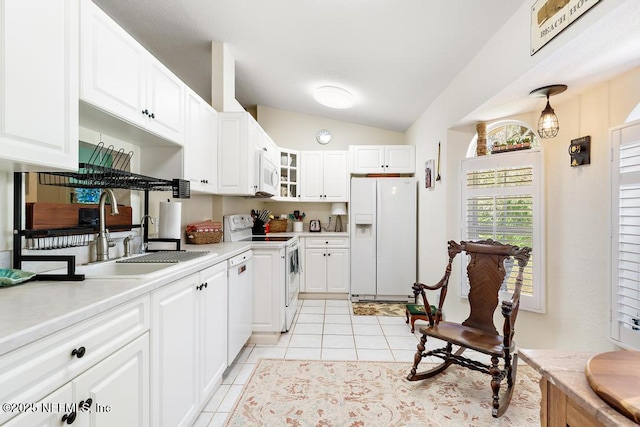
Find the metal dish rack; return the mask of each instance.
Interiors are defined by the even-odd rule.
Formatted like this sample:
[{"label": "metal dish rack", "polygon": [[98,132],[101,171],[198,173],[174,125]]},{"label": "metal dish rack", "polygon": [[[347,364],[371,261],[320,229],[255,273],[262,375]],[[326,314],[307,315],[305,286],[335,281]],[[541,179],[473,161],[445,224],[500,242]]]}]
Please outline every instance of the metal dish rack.
[{"label": "metal dish rack", "polygon": [[[38,172],[39,184],[75,188],[111,188],[144,191],[144,206],[143,241],[148,243],[149,191],[172,191],[173,198],[190,198],[190,182],[182,179],[168,180],[141,175],[124,170],[129,165],[133,152],[126,153],[121,149],[115,152],[112,145],[106,148],[101,141],[96,147],[87,163],[80,163],[77,172]],[[37,275],[34,279],[59,280],[84,280],[84,275],[75,275],[75,257],[71,255],[22,255],[22,237],[26,237],[26,249],[34,250],[57,249],[89,245],[89,235],[97,231],[92,227],[72,227],[60,229],[32,230],[21,229],[23,212],[23,202],[22,191],[23,173],[17,171],[14,175],[14,219],[13,268],[20,269],[23,261],[67,261],[67,275]],[[152,239],[172,242],[176,239]],[[126,229],[143,226],[132,224]],[[176,244],[178,250],[180,246],[179,240]]]}]

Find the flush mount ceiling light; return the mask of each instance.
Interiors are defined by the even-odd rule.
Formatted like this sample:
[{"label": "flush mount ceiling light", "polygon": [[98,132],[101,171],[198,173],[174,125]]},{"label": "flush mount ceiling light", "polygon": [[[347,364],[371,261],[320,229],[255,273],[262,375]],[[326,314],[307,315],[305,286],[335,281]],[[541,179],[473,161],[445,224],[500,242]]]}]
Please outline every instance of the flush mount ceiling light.
[{"label": "flush mount ceiling light", "polygon": [[313,95],[315,100],[321,104],[328,107],[338,109],[344,109],[351,108],[354,104],[354,98],[352,94],[346,90],[335,86],[323,86],[316,89]]},{"label": "flush mount ceiling light", "polygon": [[540,137],[544,139],[551,138],[557,136],[559,129],[559,124],[558,119],[549,103],[549,97],[564,92],[568,86],[559,84],[560,85],[552,85],[539,88],[530,92],[530,96],[538,97],[542,97],[546,96],[547,102],[545,109],[542,112],[538,124],[538,128],[537,130]]}]

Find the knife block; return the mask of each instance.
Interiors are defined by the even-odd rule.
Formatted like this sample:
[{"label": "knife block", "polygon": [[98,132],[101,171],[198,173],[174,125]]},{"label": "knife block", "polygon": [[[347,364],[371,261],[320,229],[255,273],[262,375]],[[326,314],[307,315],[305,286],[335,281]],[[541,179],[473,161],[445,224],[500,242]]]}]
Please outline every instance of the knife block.
[{"label": "knife block", "polygon": [[265,222],[255,217],[254,222],[252,229],[252,234],[255,235],[264,235],[266,234],[265,227]]}]

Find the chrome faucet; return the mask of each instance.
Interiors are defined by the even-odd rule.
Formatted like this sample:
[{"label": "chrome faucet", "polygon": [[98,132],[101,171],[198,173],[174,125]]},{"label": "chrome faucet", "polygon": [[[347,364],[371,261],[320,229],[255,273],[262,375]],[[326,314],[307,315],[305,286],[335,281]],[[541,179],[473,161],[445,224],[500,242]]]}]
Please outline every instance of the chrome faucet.
[{"label": "chrome faucet", "polygon": [[111,215],[118,215],[119,212],[115,195],[111,189],[105,188],[100,195],[99,204],[99,232],[96,238],[96,253],[97,261],[104,261],[109,259],[109,247],[115,246],[115,243],[109,236],[108,230],[106,228],[106,223],[105,214],[106,210],[105,206],[107,197],[109,197],[111,202]]}]

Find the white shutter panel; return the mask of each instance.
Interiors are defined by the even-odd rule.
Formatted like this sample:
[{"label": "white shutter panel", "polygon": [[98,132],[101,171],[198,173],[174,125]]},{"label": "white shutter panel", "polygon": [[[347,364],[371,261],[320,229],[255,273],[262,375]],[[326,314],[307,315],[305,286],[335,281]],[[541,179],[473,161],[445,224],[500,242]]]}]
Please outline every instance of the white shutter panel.
[{"label": "white shutter panel", "polygon": [[634,124],[613,131],[611,139],[613,150],[612,187],[612,264],[611,337],[620,346],[640,350],[640,124]]},{"label": "white shutter panel", "polygon": [[[472,241],[491,238],[501,243],[532,247],[532,257],[524,272],[521,302],[521,309],[544,312],[544,294],[541,264],[542,240],[541,229],[541,176],[540,155],[539,150],[465,159],[462,164],[462,213],[462,240]],[[508,293],[512,291],[515,285],[516,270],[507,265],[508,274],[503,285],[503,290]],[[461,295],[465,297],[468,293],[468,284],[463,264]]]}]

